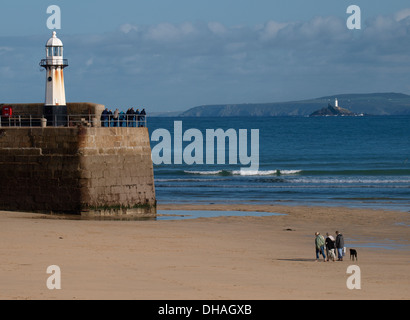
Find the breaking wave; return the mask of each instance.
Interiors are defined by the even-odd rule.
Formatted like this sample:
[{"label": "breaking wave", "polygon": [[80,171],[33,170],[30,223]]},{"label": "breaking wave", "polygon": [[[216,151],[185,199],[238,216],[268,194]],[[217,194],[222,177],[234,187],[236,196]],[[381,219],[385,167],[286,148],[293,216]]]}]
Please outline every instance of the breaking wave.
[{"label": "breaking wave", "polygon": [[269,176],[292,175],[296,175],[302,172],[302,170],[249,170],[246,169],[242,170],[226,170],[204,171],[191,171],[185,170],[184,173],[190,175],[208,175],[229,176],[234,176],[238,175],[243,176]]}]

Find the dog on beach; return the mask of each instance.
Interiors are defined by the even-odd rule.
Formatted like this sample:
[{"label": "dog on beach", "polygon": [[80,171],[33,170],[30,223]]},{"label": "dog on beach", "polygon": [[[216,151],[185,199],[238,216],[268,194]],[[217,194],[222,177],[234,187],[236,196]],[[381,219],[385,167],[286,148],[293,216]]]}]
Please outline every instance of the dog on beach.
[{"label": "dog on beach", "polygon": [[356,258],[356,262],[358,260],[357,257],[357,250],[353,249],[350,249],[350,259],[354,261]]},{"label": "dog on beach", "polygon": [[332,261],[335,261],[336,258],[335,249],[330,249],[328,252],[328,262],[330,258]]}]

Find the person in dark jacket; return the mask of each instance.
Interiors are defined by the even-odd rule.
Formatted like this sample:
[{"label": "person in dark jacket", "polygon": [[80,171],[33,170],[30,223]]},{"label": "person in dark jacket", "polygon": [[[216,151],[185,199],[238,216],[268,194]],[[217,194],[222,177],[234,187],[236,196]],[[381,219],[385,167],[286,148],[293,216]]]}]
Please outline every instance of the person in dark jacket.
[{"label": "person in dark jacket", "polygon": [[136,112],[136,118],[137,120],[136,127],[140,127],[140,122],[141,118],[139,109],[137,109]]},{"label": "person in dark jacket", "polygon": [[133,111],[132,113],[131,108],[129,108],[126,113],[126,125],[127,127],[131,127],[132,121]]},{"label": "person in dark jacket", "polygon": [[146,116],[146,112],[145,109],[142,109],[141,114],[140,112],[140,116],[139,127],[145,127]]},{"label": "person in dark jacket", "polygon": [[106,127],[107,125],[108,114],[108,110],[107,108],[102,112],[101,119],[101,125],[102,127]]},{"label": "person in dark jacket", "polygon": [[120,127],[122,127],[126,126],[125,123],[126,125],[125,118],[126,120],[126,115],[123,110],[122,112],[121,110],[119,117],[120,123]]},{"label": "person in dark jacket", "polygon": [[111,109],[109,110],[107,116],[108,114],[108,127],[113,127],[113,113]]},{"label": "person in dark jacket", "polygon": [[343,261],[344,251],[344,246],[345,246],[344,242],[344,238],[342,234],[338,231],[336,231],[336,246],[338,254],[338,261]]},{"label": "person in dark jacket", "polygon": [[136,124],[138,117],[138,113],[139,115],[138,108],[136,111],[133,107],[131,108],[132,122],[131,127],[135,127],[138,125]]}]

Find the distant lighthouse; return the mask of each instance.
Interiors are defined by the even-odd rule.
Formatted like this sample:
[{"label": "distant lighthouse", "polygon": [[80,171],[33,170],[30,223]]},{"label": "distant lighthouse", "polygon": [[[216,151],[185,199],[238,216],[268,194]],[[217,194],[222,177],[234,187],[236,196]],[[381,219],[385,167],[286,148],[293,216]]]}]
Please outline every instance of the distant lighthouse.
[{"label": "distant lighthouse", "polygon": [[67,110],[65,93],[63,69],[68,66],[68,60],[63,58],[63,44],[61,40],[57,38],[55,30],[46,44],[46,59],[41,59],[40,66],[46,68],[46,93],[44,111],[44,115],[47,119],[48,125],[59,126],[66,124],[67,114]]}]

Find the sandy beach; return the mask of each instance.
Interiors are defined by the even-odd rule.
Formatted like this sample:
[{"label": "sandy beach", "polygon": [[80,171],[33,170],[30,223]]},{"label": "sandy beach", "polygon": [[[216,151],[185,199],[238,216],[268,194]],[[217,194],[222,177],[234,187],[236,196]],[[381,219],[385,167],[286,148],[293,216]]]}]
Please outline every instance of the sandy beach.
[{"label": "sandy beach", "polygon": [[[410,221],[408,213],[373,210],[339,208],[254,205],[160,205],[159,210],[229,210],[272,212],[286,215],[263,217],[225,217],[162,221],[93,221],[60,219],[39,214],[11,212],[0,212],[0,299],[147,299],[151,300],[186,299],[213,300],[332,299],[410,299]],[[358,261],[350,262],[348,254],[343,262],[315,262],[314,235],[316,231],[333,234],[337,229],[344,235],[347,247],[358,249]],[[46,285],[49,275],[46,271],[50,265],[59,265],[61,272],[61,290],[49,290]],[[351,264],[360,267],[361,290],[348,290],[346,283],[350,275],[346,271]]]}]

